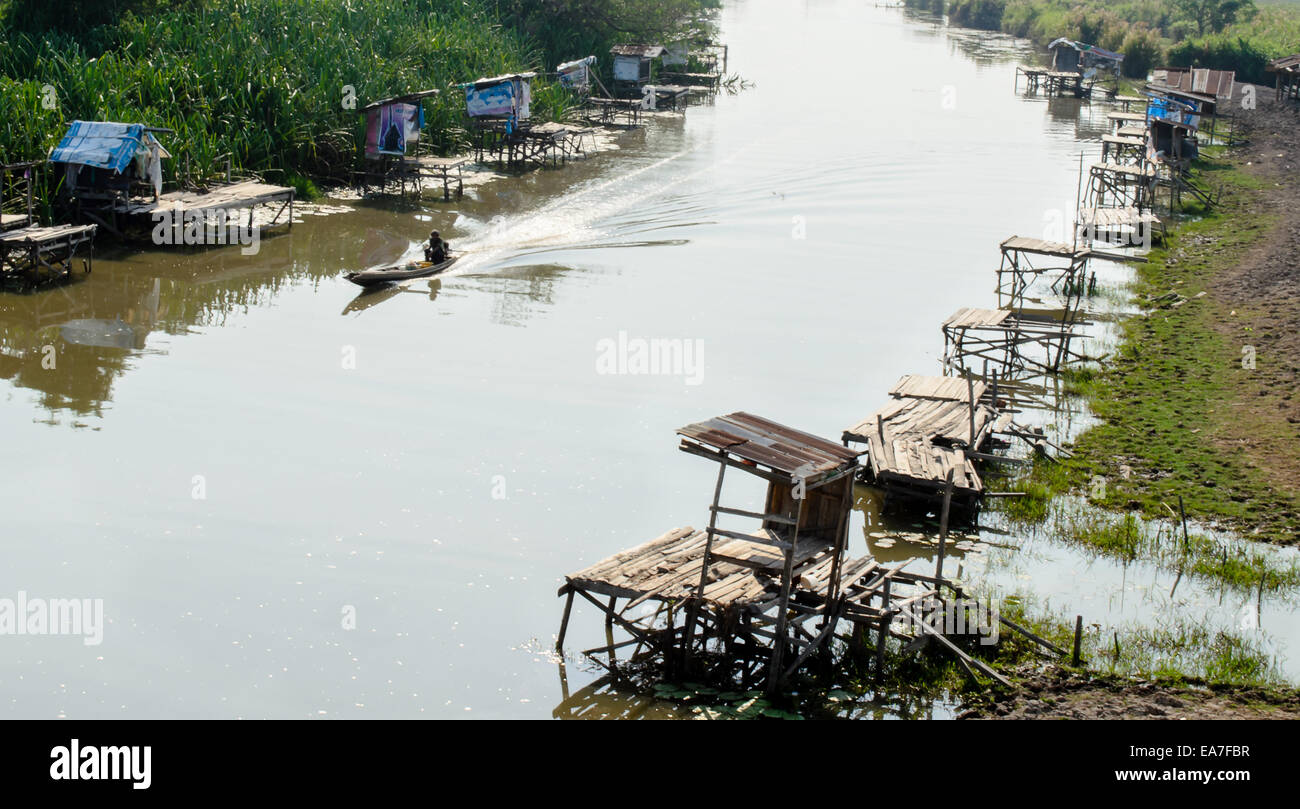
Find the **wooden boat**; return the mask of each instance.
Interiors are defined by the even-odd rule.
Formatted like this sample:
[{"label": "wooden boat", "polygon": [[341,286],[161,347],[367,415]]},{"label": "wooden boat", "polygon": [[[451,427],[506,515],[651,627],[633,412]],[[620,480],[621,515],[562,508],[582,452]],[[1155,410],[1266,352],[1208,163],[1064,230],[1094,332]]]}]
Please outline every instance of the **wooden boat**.
[{"label": "wooden boat", "polygon": [[375,286],[434,275],[444,271],[457,261],[460,256],[452,256],[437,264],[425,261],[413,262],[399,267],[380,268],[348,273],[344,278],[363,287]]}]

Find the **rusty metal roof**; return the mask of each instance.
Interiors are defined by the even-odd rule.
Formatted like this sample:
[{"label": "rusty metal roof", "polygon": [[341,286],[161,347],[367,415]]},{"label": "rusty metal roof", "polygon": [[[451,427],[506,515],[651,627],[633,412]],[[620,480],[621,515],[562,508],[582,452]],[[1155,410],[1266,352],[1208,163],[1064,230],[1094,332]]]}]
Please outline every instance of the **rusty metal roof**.
[{"label": "rusty metal roof", "polygon": [[677,432],[681,436],[725,452],[731,456],[765,466],[783,474],[798,474],[810,478],[828,472],[856,465],[857,454],[841,445],[745,412],[738,412],[681,427]]},{"label": "rusty metal roof", "polygon": [[1171,88],[1190,94],[1197,94],[1213,98],[1231,98],[1235,87],[1235,71],[1228,71],[1181,67],[1167,67],[1154,71],[1157,78],[1162,71],[1165,75],[1165,84]]},{"label": "rusty metal roof", "polygon": [[619,44],[612,47],[610,51],[612,55],[621,56],[638,57],[647,59],[656,58],[664,54],[666,49],[662,46],[658,45]]}]

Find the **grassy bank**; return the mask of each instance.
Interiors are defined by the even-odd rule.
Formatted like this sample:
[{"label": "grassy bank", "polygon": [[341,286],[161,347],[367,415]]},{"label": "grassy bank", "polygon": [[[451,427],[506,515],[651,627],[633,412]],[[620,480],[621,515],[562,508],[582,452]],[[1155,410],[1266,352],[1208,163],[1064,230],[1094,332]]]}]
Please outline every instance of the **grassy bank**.
[{"label": "grassy bank", "polygon": [[[1250,5],[1234,13],[1191,13],[1177,0],[905,0],[905,5],[937,13],[946,13],[953,24],[988,30],[996,30],[1031,39],[1042,46],[1060,36],[1082,41],[1125,54],[1124,71],[1127,76],[1144,77],[1151,68],[1168,65],[1235,69],[1240,80],[1261,83],[1271,79],[1264,69],[1268,60],[1295,52],[1300,46],[1300,6],[1290,2],[1260,3],[1258,8]],[[1205,3],[1206,8],[1228,8],[1229,3]]]},{"label": "grassy bank", "polygon": [[[354,163],[364,130],[360,108],[372,100],[417,89],[440,88],[443,95],[427,105],[428,137],[442,151],[464,146],[463,99],[455,85],[481,76],[528,69],[553,71],[557,53],[572,58],[606,51],[613,40],[638,35],[663,36],[712,4],[712,0],[625,0],[607,5],[619,13],[585,14],[577,0],[544,4],[498,3],[487,0],[369,0],[364,4],[327,0],[124,0],[53,5],[43,0],[13,0],[0,5],[0,158],[8,162],[43,157],[73,119],[140,122],[176,130],[164,139],[177,167],[214,173],[227,153],[238,168],[271,173],[274,180],[304,177],[344,179]],[[545,121],[562,113],[565,99],[554,83],[541,76],[534,86],[534,116]],[[621,20],[637,21],[634,28],[619,29]]]},{"label": "grassy bank", "polygon": [[[1284,411],[1270,404],[1288,405],[1286,357],[1274,352],[1256,360],[1253,335],[1275,328],[1271,313],[1248,311],[1246,305],[1211,293],[1217,280],[1232,272],[1279,228],[1278,218],[1262,205],[1263,181],[1221,158],[1202,164],[1200,178],[1221,189],[1220,205],[1202,219],[1175,227],[1165,247],[1151,251],[1149,263],[1138,265],[1133,292],[1146,311],[1123,322],[1118,350],[1101,368],[1087,368],[1067,374],[1067,392],[1083,398],[1101,421],[1076,438],[1073,457],[1057,463],[1036,463],[1029,474],[1009,485],[1030,495],[1003,505],[1014,520],[1044,522],[1050,515],[1049,497],[1072,491],[1111,511],[1139,513],[1168,525],[1163,546],[1151,538],[1149,529],[1133,534],[1121,516],[1104,524],[1064,525],[1062,533],[1111,554],[1135,553],[1165,563],[1184,558],[1194,569],[1237,584],[1265,576],[1266,585],[1293,586],[1294,570],[1273,568],[1259,556],[1248,560],[1227,559],[1221,542],[1193,533],[1188,544],[1172,536],[1180,501],[1190,519],[1230,527],[1246,537],[1290,545],[1300,534],[1300,497],[1284,471],[1300,463],[1300,437]],[[1260,445],[1285,456],[1279,463],[1263,463],[1251,446]],[[1267,388],[1270,372],[1284,383]]]}]

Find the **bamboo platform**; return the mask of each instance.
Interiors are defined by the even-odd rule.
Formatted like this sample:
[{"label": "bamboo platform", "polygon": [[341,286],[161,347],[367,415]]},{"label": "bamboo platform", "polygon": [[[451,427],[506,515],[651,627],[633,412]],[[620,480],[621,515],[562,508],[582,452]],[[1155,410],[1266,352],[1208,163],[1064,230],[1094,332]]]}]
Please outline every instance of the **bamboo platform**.
[{"label": "bamboo platform", "polygon": [[90,272],[93,265],[93,245],[97,227],[93,225],[60,225],[48,227],[30,225],[0,232],[0,277],[15,278],[32,283],[71,277],[73,270],[73,261],[84,252],[83,265],[85,272]]},{"label": "bamboo platform", "polygon": [[1138,104],[1145,106],[1149,103],[1149,99],[1145,96],[1117,95],[1111,100],[1122,105],[1125,112],[1128,112],[1131,105]]},{"label": "bamboo platform", "polygon": [[660,75],[665,78],[670,78],[679,85],[693,87],[703,87],[713,89],[718,87],[721,77],[718,73],[699,73],[685,72],[663,71]]},{"label": "bamboo platform", "polygon": [[[1071,292],[1078,287],[1093,252],[1086,247],[1016,236],[1012,236],[1000,244],[1001,259],[997,272],[997,294],[1009,296],[1009,302],[1014,305],[1023,305],[1026,293],[1036,280],[1044,277],[1051,278],[1051,290],[1056,291],[1063,282]],[[1045,264],[1041,259],[1057,260],[1057,263]]]},{"label": "bamboo platform", "polygon": [[[770,554],[776,564],[760,569],[734,564],[716,555],[731,542],[708,548],[708,532],[687,526],[669,531],[650,541],[568,575],[556,594],[567,599],[558,645],[563,646],[575,595],[598,609],[605,617],[609,644],[582,652],[615,673],[615,650],[632,646],[630,660],[657,658],[658,664],[670,668],[697,628],[720,656],[712,665],[711,680],[732,679],[746,689],[765,680],[782,683],[816,653],[826,653],[839,621],[848,621],[864,633],[869,627],[878,633],[878,649],[891,634],[889,625],[900,613],[940,594],[937,579],[906,572],[901,565],[887,567],[870,558],[842,559],[826,544],[800,554],[792,567],[788,593],[783,586],[781,554]],[[696,583],[707,565],[708,572],[702,593],[696,594]],[[615,642],[612,632],[616,625],[629,639]],[[653,608],[640,615],[634,609],[649,602]]]},{"label": "bamboo platform", "polygon": [[1076,224],[1081,239],[1088,243],[1099,242],[1114,245],[1124,245],[1146,247],[1164,241],[1165,224],[1155,213],[1140,210],[1135,207],[1087,207],[1081,209]]},{"label": "bamboo platform", "polygon": [[1054,373],[1069,362],[1087,359],[1084,355],[1072,348],[1073,340],[1080,335],[1077,329],[1091,324],[1076,320],[1068,309],[1059,321],[1047,316],[1003,309],[996,310],[963,307],[945,320],[941,327],[945,339],[944,364],[949,371],[961,370],[973,372],[970,362],[982,361],[994,368],[1004,377],[1025,374]]},{"label": "bamboo platform", "polygon": [[592,97],[587,100],[587,104],[595,114],[589,115],[587,119],[590,123],[612,128],[629,129],[641,127],[641,103],[639,99]]},{"label": "bamboo platform", "polygon": [[1076,72],[1066,72],[1037,68],[1016,67],[1016,88],[1019,89],[1020,77],[1024,77],[1027,91],[1035,93],[1041,91],[1050,96],[1067,94],[1081,98],[1089,97],[1091,93],[1091,84],[1085,84],[1082,75]]},{"label": "bamboo platform", "polygon": [[1121,122],[1123,123],[1136,122],[1146,123],[1147,117],[1146,113],[1139,113],[1124,111],[1114,111],[1107,114],[1107,118],[1113,122]]},{"label": "bamboo platform", "polygon": [[1153,206],[1158,175],[1155,166],[1147,162],[1137,163],[1102,162],[1090,164],[1085,206],[1093,208],[1117,207],[1143,210]]},{"label": "bamboo platform", "polygon": [[1105,135],[1101,137],[1102,147],[1102,162],[1127,163],[1139,164],[1145,161],[1146,143],[1146,138],[1135,136]]},{"label": "bamboo platform", "polygon": [[443,157],[429,155],[415,158],[415,178],[417,182],[417,188],[422,188],[424,179],[442,184],[444,201],[451,201],[451,187],[455,185],[457,197],[463,196],[463,167],[469,163],[468,157]]}]

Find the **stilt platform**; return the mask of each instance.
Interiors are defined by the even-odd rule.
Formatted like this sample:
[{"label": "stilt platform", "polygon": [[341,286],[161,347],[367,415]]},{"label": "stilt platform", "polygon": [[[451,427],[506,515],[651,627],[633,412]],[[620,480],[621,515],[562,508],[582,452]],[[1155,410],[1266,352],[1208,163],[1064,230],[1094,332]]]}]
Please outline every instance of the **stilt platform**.
[{"label": "stilt platform", "polygon": [[641,126],[641,103],[639,99],[592,97],[587,102],[593,114],[587,119],[592,123],[607,127],[627,129],[637,128]]},{"label": "stilt platform", "polygon": [[1113,135],[1105,135],[1101,137],[1102,145],[1102,162],[1127,163],[1139,164],[1145,161],[1146,141],[1145,137]]},{"label": "stilt platform", "polygon": [[1153,204],[1158,175],[1155,166],[1147,162],[1137,163],[1101,162],[1090,164],[1086,199],[1089,207],[1101,208],[1108,207],[1132,207],[1140,210],[1148,208]]},{"label": "stilt platform", "polygon": [[415,177],[418,189],[423,188],[423,182],[427,180],[442,186],[444,201],[451,201],[451,187],[455,186],[457,198],[463,195],[463,167],[470,162],[468,157],[421,156],[415,159]]},{"label": "stilt platform", "polygon": [[[630,662],[660,668],[665,679],[695,678],[747,688],[761,684],[771,694],[810,661],[830,664],[837,627],[844,621],[854,626],[848,649],[856,655],[868,650],[867,633],[875,631],[875,671],[880,674],[889,637],[916,638],[893,630],[894,619],[911,620],[915,631],[933,637],[970,666],[1005,684],[1002,677],[949,642],[933,624],[916,618],[929,605],[942,604],[945,588],[959,595],[961,591],[942,577],[942,551],[934,576],[922,576],[866,558],[849,558],[846,553],[857,453],[834,443],[747,413],[736,413],[681,427],[680,450],[719,464],[708,528],[680,527],[568,575],[557,593],[566,600],[556,648],[563,649],[576,597],[596,607],[604,616],[607,644],[582,652],[618,678],[617,650],[631,647]],[[732,468],[768,482],[760,511],[720,506],[725,473]],[[758,530],[743,531],[721,528],[720,521],[758,520]],[[944,385],[917,380],[904,383],[940,396],[950,392]],[[948,512],[944,508],[940,536],[946,537]]]},{"label": "stilt platform", "polygon": [[1044,315],[1001,309],[996,310],[964,307],[945,320],[942,326],[945,341],[944,364],[946,369],[972,371],[969,362],[979,360],[998,370],[1001,376],[1055,372],[1068,363],[1086,359],[1083,354],[1072,348],[1073,339],[1081,336],[1078,329],[1092,324],[1074,318],[1068,309],[1060,321]]},{"label": "stilt platform", "polygon": [[[997,273],[997,291],[999,295],[1008,295],[1013,303],[1023,303],[1025,294],[1036,279],[1046,276],[1052,279],[1051,288],[1054,292],[1063,281],[1069,290],[1077,286],[1085,272],[1088,260],[1092,257],[1092,251],[1086,247],[1016,236],[1012,236],[1000,244],[1001,260]],[[1042,259],[1055,260],[1059,262],[1046,267]]]},{"label": "stilt platform", "polygon": [[1132,105],[1140,105],[1145,109],[1146,105],[1149,103],[1150,99],[1144,96],[1122,95],[1118,95],[1110,100],[1122,105],[1124,111],[1129,112]]},{"label": "stilt platform", "polygon": [[719,85],[721,77],[718,73],[699,73],[663,71],[659,74],[664,78],[670,79],[678,85],[692,87],[703,87],[715,90]]},{"label": "stilt platform", "polygon": [[97,227],[93,225],[62,225],[47,227],[29,225],[24,227],[0,231],[0,278],[15,278],[32,284],[70,277],[73,272],[73,260],[82,257],[84,272],[90,272],[93,264],[93,245]]},{"label": "stilt platform", "polygon": [[1146,113],[1140,113],[1124,111],[1114,111],[1107,114],[1108,119],[1115,127],[1123,127],[1135,123],[1139,123],[1145,125],[1147,118]]},{"label": "stilt platform", "polygon": [[1027,91],[1035,93],[1041,91],[1048,95],[1069,95],[1080,98],[1085,98],[1091,96],[1091,84],[1085,84],[1082,75],[1076,72],[1062,71],[1055,71],[1039,68],[1016,67],[1016,87],[1019,88],[1020,78],[1024,77]]},{"label": "stilt platform", "polygon": [[1126,207],[1088,207],[1081,209],[1076,224],[1080,239],[1086,243],[1098,242],[1114,246],[1149,247],[1164,240],[1165,224],[1156,214],[1130,206]]}]

